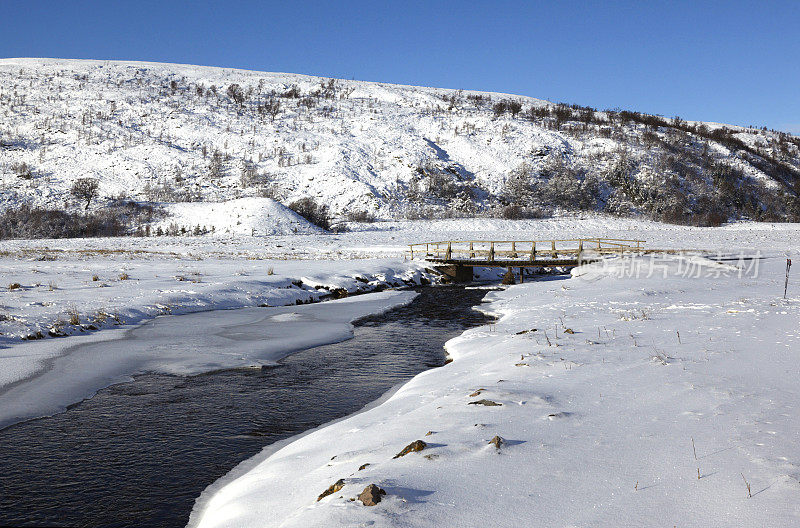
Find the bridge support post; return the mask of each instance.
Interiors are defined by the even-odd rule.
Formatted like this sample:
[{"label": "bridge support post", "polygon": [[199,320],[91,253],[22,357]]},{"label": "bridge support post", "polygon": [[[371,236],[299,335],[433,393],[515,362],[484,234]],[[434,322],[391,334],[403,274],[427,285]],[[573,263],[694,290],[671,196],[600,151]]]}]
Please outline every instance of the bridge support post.
[{"label": "bridge support post", "polygon": [[436,266],[435,269],[450,279],[454,282],[471,282],[473,279],[473,269],[471,266],[455,265],[445,265],[441,266]]}]

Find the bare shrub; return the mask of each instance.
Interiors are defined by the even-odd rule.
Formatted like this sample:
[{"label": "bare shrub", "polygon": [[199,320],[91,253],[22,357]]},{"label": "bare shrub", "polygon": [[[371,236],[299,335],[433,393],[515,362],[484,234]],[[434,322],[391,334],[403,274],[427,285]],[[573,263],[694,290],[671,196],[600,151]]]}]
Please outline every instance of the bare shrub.
[{"label": "bare shrub", "polygon": [[11,209],[7,209],[0,214],[0,239],[13,239],[68,238],[105,236],[119,236],[127,233],[128,228],[120,217],[108,211],[102,211],[92,214],[82,215],[61,210],[31,208],[28,204]]},{"label": "bare shrub", "polygon": [[330,221],[327,206],[319,204],[311,197],[306,197],[291,203],[288,207],[301,216],[313,224],[325,230],[330,229]]},{"label": "bare shrub", "polygon": [[279,101],[275,99],[270,99],[262,105],[258,105],[257,110],[260,115],[264,116],[269,115],[273,122],[281,110],[281,105]]},{"label": "bare shrub", "polygon": [[361,211],[352,211],[347,213],[347,220],[351,222],[371,223],[376,221],[375,216],[367,211],[363,210]]},{"label": "bare shrub", "polygon": [[11,169],[19,178],[29,180],[33,178],[33,174],[32,169],[27,163],[24,162],[20,163],[15,163],[11,165]]}]

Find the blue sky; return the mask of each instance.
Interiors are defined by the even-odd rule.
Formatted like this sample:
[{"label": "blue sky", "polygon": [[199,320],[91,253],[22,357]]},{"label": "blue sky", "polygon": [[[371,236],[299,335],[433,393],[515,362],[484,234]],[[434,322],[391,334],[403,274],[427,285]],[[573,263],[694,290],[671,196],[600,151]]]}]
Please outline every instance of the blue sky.
[{"label": "blue sky", "polygon": [[407,84],[506,92],[603,108],[617,107],[691,119],[770,127],[800,133],[800,2],[591,2],[413,2],[235,2],[14,1],[0,0],[0,56],[147,60],[290,72]]}]

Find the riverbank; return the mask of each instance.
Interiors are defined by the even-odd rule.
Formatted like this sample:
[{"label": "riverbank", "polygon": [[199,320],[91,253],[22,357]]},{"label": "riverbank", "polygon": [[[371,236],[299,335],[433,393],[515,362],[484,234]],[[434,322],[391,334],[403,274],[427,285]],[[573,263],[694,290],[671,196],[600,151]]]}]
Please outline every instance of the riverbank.
[{"label": "riverbank", "polygon": [[[485,310],[499,316],[498,323],[468,331],[446,344],[453,363],[418,375],[377,407],[302,437],[282,448],[252,458],[245,473],[220,481],[199,499],[189,526],[210,527],[360,525],[385,526],[649,526],[656,522],[680,526],[796,526],[800,520],[795,498],[800,490],[800,442],[796,421],[800,408],[800,368],[796,357],[800,344],[800,281],[790,275],[788,299],[783,300],[785,258],[724,262],[666,257],[657,259],[629,259],[579,268],[569,280],[552,279],[520,285],[488,294]],[[356,497],[371,483],[387,492],[377,506],[364,506]],[[424,441],[423,450],[396,457],[410,442]],[[337,491],[317,501],[320,494],[342,478]]]},{"label": "riverbank", "polygon": [[[316,260],[255,260],[232,256],[221,258],[176,256],[170,253],[157,253],[147,256],[127,254],[63,254],[56,258],[47,252],[2,259],[2,286],[0,312],[0,349],[27,340],[76,335],[126,324],[135,324],[162,315],[257,306],[283,306],[316,302],[323,299],[396,287],[420,285],[430,279],[423,264],[400,259]],[[0,376],[0,386],[7,381]]]}]

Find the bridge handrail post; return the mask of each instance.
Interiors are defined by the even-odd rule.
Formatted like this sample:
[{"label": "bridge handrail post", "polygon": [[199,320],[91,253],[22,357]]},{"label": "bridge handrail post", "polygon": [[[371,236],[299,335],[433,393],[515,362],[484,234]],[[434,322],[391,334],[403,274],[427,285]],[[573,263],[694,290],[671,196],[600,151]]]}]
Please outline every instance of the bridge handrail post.
[{"label": "bridge handrail post", "polygon": [[494,241],[490,242],[490,247],[488,259],[489,262],[494,261],[495,250],[494,247]]},{"label": "bridge handrail post", "polygon": [[411,260],[413,260],[414,256],[413,244],[411,245],[410,246]]},{"label": "bridge handrail post", "polygon": [[536,241],[532,241],[532,245],[530,259],[532,261],[534,261],[536,257]]},{"label": "bridge handrail post", "polygon": [[452,256],[452,242],[448,242],[446,253],[446,260],[451,260]]}]

